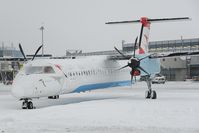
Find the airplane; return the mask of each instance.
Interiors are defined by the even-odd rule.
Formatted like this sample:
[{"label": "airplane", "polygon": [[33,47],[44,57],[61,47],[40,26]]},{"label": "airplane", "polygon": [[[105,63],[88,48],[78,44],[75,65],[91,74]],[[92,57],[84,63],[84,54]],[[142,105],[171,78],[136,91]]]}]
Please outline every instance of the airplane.
[{"label": "airplane", "polygon": [[[140,20],[131,21],[111,22],[105,23],[108,24],[131,23],[141,23],[141,30],[139,38],[138,49],[134,49],[131,54],[124,54],[119,50],[115,46],[115,50],[119,53],[115,55],[106,55],[94,56],[78,57],[74,59],[35,59],[36,56],[40,49],[41,49],[42,45],[38,48],[31,60],[27,59],[22,48],[21,44],[19,44],[19,48],[24,58],[24,64],[14,79],[11,91],[13,96],[22,101],[22,109],[31,109],[35,108],[33,105],[32,99],[36,98],[47,97],[53,99],[58,99],[61,94],[73,93],[77,93],[91,90],[110,88],[108,87],[124,86],[133,84],[133,77],[138,76],[142,76],[146,77],[146,81],[148,89],[145,96],[146,99],[156,99],[157,97],[156,91],[152,89],[151,84],[151,79],[155,74],[160,73],[160,62],[159,58],[165,57],[176,56],[180,56],[180,52],[172,55],[157,56],[154,54],[148,54],[148,45],[150,25],[151,22],[168,21],[181,20],[185,20],[189,19],[188,17],[178,18],[150,19],[143,16]],[[196,53],[185,53],[181,55],[191,55]],[[135,48],[137,45],[138,36],[135,41]]]}]

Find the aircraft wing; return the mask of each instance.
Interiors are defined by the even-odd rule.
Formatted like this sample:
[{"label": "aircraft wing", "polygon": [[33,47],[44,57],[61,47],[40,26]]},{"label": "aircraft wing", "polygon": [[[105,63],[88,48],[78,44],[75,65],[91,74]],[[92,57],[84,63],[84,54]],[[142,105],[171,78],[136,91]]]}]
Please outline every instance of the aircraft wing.
[{"label": "aircraft wing", "polygon": [[195,55],[199,55],[199,51],[194,51],[196,52],[180,52],[165,54],[153,54],[148,57],[151,58],[164,58],[169,57],[182,56],[186,56]]}]

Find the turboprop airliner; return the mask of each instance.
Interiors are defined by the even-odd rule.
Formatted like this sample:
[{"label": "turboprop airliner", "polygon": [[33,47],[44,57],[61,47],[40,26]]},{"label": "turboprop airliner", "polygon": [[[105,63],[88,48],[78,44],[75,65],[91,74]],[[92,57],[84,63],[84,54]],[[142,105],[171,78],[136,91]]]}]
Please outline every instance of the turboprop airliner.
[{"label": "turboprop airliner", "polygon": [[[105,24],[132,23],[141,22],[141,29],[138,46],[137,45],[138,36],[136,39],[135,42],[135,48],[138,47],[138,49],[134,49],[132,53],[127,55],[123,53],[115,47],[115,49],[119,54],[112,56],[94,56],[78,57],[75,59],[34,59],[42,46],[38,48],[32,60],[27,60],[21,45],[19,44],[20,51],[24,57],[25,63],[16,76],[13,82],[12,90],[11,91],[13,96],[22,101],[22,109],[34,109],[32,99],[37,98],[46,97],[54,99],[58,99],[60,94],[84,92],[85,91],[106,88],[120,86],[131,85],[133,82],[133,76],[145,76],[148,88],[146,92],[145,99],[156,99],[157,97],[156,91],[151,89],[151,82],[150,78],[155,74],[160,73],[160,63],[159,58],[164,56],[158,57],[153,54],[148,54],[148,43],[150,26],[151,22],[161,21],[184,20],[189,19],[188,17],[180,18],[151,19],[144,17],[139,20],[133,21],[111,22]],[[169,57],[170,55],[167,55],[163,57]],[[195,54],[193,53],[186,53],[189,54]],[[180,55],[178,52],[176,55]],[[175,56],[175,54],[171,55]]]}]

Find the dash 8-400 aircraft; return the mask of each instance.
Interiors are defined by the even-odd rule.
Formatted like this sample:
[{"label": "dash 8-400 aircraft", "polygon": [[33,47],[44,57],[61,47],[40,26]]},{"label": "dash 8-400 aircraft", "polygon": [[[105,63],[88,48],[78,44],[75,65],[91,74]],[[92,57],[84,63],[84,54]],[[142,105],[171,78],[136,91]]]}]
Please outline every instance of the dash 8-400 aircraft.
[{"label": "dash 8-400 aircraft", "polygon": [[[34,59],[38,52],[42,46],[39,47],[34,56],[32,60],[27,60],[22,48],[20,44],[19,45],[21,52],[24,57],[25,62],[23,66],[19,72],[16,76],[13,82],[12,90],[12,94],[18,99],[23,101],[22,106],[23,109],[33,109],[33,104],[31,100],[35,98],[47,97],[55,99],[60,97],[58,95],[69,93],[80,92],[90,90],[119,86],[130,85],[134,76],[145,76],[148,88],[146,92],[146,98],[156,99],[157,95],[155,91],[151,89],[151,84],[150,77],[155,74],[160,72],[160,66],[159,57],[148,53],[148,44],[150,25],[151,22],[161,21],[184,20],[189,19],[188,17],[178,18],[151,19],[150,19],[144,17],[139,20],[133,21],[111,22],[105,23],[107,24],[128,23],[141,22],[142,26],[139,38],[138,49],[134,49],[132,55],[126,55],[124,54],[116,48],[115,48],[118,54],[114,56],[93,56],[81,57],[74,59]],[[172,53],[163,57],[180,55],[195,54],[195,53]],[[135,48],[137,43],[138,38],[137,36],[135,43]]]}]

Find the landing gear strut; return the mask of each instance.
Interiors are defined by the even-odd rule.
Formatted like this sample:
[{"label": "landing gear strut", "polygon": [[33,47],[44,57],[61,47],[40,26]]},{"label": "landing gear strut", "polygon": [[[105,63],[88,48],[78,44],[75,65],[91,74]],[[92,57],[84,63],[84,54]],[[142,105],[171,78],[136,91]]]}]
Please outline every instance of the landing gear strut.
[{"label": "landing gear strut", "polygon": [[25,101],[22,102],[22,109],[33,109],[34,107],[32,101],[29,101],[32,99],[21,99]]},{"label": "landing gear strut", "polygon": [[145,98],[147,99],[151,98],[152,99],[156,99],[157,97],[156,91],[154,90],[152,90],[151,86],[151,82],[150,75],[147,75],[146,78],[147,85],[148,89],[145,93]]}]

